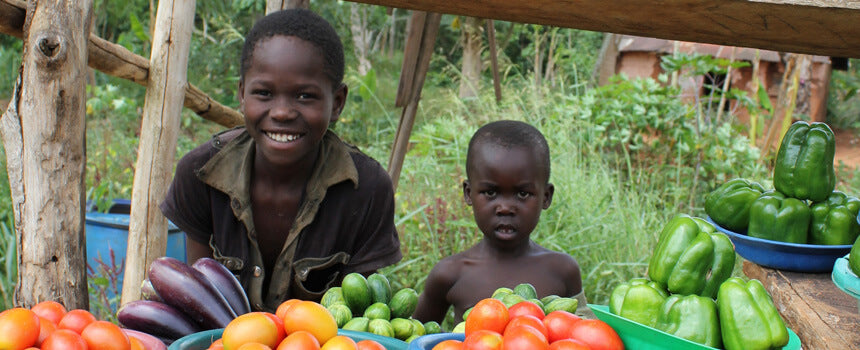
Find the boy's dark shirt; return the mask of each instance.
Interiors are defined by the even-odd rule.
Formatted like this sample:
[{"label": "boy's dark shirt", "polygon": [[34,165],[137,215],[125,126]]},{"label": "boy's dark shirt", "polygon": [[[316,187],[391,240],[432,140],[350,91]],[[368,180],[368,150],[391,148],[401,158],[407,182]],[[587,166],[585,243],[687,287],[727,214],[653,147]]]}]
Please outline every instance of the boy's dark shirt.
[{"label": "boy's dark shirt", "polygon": [[214,257],[239,276],[254,309],[273,311],[283,301],[290,298],[319,300],[325,290],[334,285],[347,273],[372,271],[400,261],[399,238],[393,223],[394,204],[393,187],[387,173],[376,161],[340,140],[333,132],[327,132],[320,145],[320,153],[295,220],[274,269],[267,293],[263,291],[265,275],[261,254],[253,235],[254,229],[249,192],[254,143],[244,128],[237,128],[214,136],[212,140],[194,149],[181,159],[166,198],[160,207],[165,216],[185,232],[189,238],[210,246],[214,252]]}]

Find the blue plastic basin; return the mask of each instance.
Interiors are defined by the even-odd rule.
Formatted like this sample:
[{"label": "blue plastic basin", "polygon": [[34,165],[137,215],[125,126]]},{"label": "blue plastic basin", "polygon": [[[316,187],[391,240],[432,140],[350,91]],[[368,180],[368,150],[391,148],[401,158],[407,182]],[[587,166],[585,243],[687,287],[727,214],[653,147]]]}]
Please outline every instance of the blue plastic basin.
[{"label": "blue plastic basin", "polygon": [[[122,290],[122,281],[128,241],[128,234],[130,217],[125,210],[131,206],[127,200],[117,200],[107,213],[89,211],[85,213],[86,250],[88,270],[98,276],[104,276],[103,270],[116,268],[118,273],[117,290]],[[167,247],[165,255],[186,262],[186,235],[170,222],[168,228]],[[114,297],[110,291],[108,297]],[[113,259],[110,258],[113,251]]]}]

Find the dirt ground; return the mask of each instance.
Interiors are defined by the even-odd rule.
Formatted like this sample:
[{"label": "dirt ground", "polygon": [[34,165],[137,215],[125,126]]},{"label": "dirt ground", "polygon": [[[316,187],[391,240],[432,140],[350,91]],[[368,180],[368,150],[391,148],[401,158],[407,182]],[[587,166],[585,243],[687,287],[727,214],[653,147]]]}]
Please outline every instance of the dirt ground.
[{"label": "dirt ground", "polygon": [[836,140],[836,147],[834,161],[834,165],[838,166],[840,161],[844,162],[846,165],[855,169],[860,165],[860,131],[852,130],[833,129]]}]

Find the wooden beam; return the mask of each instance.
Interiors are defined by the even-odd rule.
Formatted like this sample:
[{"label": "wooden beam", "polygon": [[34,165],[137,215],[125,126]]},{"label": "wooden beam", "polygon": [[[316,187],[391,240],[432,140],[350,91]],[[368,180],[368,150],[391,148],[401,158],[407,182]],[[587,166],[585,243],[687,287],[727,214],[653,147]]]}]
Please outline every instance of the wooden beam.
[{"label": "wooden beam", "polygon": [[[149,73],[149,61],[144,58],[133,53],[124,47],[113,43],[91,34],[87,43],[88,66],[110,75],[129,80],[141,85],[146,85]],[[193,85],[189,84],[185,91],[184,106],[195,112],[203,118],[227,127],[242,125],[244,121],[243,116],[237,111],[221,104]],[[0,0],[0,32],[22,39],[24,34],[22,30],[26,11],[26,4],[18,0]]]},{"label": "wooden beam", "polygon": [[182,94],[187,84],[187,68],[195,10],[195,0],[159,0],[152,45],[150,77],[147,86],[132,193],[132,200],[121,304],[140,299],[140,285],[145,278],[150,264],[157,258],[166,254],[168,222],[157,206],[164,197],[171,180],[181,119],[182,103]]},{"label": "wooden beam", "polygon": [[529,23],[685,41],[767,49],[785,52],[860,58],[860,0],[683,0],[661,1],[619,0],[614,1],[592,0],[481,0],[459,1],[419,0],[350,0],[364,3],[422,11],[461,15],[525,23]]}]

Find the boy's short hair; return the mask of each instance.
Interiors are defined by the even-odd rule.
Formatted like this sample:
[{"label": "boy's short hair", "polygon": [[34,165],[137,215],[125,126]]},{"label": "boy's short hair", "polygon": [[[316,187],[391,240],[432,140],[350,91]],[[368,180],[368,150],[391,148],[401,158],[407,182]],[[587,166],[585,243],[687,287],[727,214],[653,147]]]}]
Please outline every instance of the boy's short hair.
[{"label": "boy's short hair", "polygon": [[246,36],[241,55],[240,79],[244,79],[245,74],[249,68],[254,49],[259,42],[277,35],[293,36],[309,42],[320,49],[321,53],[324,57],[324,72],[332,81],[335,88],[341,85],[343,80],[345,67],[343,47],[340,38],[335,30],[328,21],[312,11],[305,9],[297,8],[277,11],[269,14],[257,21]]},{"label": "boy's short hair", "polygon": [[486,124],[478,129],[472,137],[469,143],[466,159],[467,169],[467,177],[469,176],[473,155],[473,150],[477,144],[485,145],[490,144],[507,148],[522,147],[532,150],[543,168],[546,182],[549,182],[550,172],[550,163],[549,148],[546,140],[543,134],[535,127],[525,122],[510,120],[501,120]]}]

